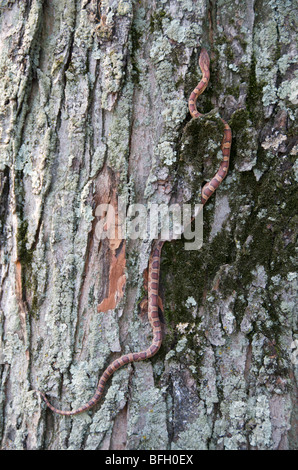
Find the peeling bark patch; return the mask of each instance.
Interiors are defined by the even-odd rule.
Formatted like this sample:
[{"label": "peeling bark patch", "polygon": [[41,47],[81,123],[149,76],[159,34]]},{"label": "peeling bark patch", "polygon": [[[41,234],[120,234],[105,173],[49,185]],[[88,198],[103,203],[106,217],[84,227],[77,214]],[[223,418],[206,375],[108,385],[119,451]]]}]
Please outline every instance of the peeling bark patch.
[{"label": "peeling bark patch", "polygon": [[[27,336],[26,320],[27,312],[26,302],[24,299],[23,289],[22,274],[22,268],[21,263],[17,260],[15,269],[16,289],[16,297],[18,301],[19,309],[20,328],[18,332],[21,341],[25,342],[26,344]],[[27,349],[25,352],[26,359],[29,360],[29,352]]]},{"label": "peeling bark patch", "polygon": [[109,279],[108,284],[109,286],[108,295],[105,299],[101,301],[97,308],[98,312],[105,312],[115,308],[123,296],[124,292],[124,288],[126,281],[125,269],[126,265],[126,242],[122,239],[121,228],[118,217],[116,189],[114,189],[109,203],[114,209],[115,217],[112,217],[108,212],[106,218],[106,223],[104,227],[105,231],[109,231],[111,224],[115,224],[116,229],[115,231],[115,239],[107,239],[108,243],[108,248],[107,253],[109,253]]},{"label": "peeling bark patch", "polygon": [[125,255],[125,242],[123,242],[121,246],[121,251],[116,256],[115,250],[111,249],[112,253],[111,254],[109,274],[109,292],[108,297],[103,300],[98,306],[98,312],[105,312],[115,308],[123,296],[125,283],[126,282],[125,269],[126,262]]}]

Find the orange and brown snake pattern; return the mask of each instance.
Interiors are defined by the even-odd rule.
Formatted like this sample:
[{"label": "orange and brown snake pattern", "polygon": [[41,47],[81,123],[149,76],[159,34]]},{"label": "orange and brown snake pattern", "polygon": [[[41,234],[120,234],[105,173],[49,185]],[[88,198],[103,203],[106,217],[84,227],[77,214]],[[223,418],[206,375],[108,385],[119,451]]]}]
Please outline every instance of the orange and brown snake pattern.
[{"label": "orange and brown snake pattern", "polygon": [[[221,146],[223,157],[223,159],[218,170],[211,180],[212,181],[207,182],[202,189],[201,202],[204,205],[221,183],[227,174],[229,164],[231,143],[232,141],[232,135],[231,130],[227,122],[221,119],[224,125],[224,134]],[[199,58],[199,65],[203,75],[201,80],[191,94],[188,102],[190,114],[194,118],[202,117],[203,115],[197,111],[196,105],[196,101],[198,97],[206,88],[208,84],[210,76],[209,65],[210,67],[210,60],[206,49],[202,49]]]},{"label": "orange and brown snake pattern", "polygon": [[[116,370],[128,363],[145,360],[155,355],[161,347],[162,339],[162,332],[158,309],[158,303],[159,279],[161,252],[164,240],[157,240],[154,244],[149,260],[148,271],[148,318],[152,328],[153,338],[151,345],[146,350],[139,352],[126,354],[115,360],[108,366],[100,377],[96,391],[93,397],[86,403],[77,409],[66,411],[55,408],[48,400],[46,396],[43,392],[38,391],[49,408],[54,412],[58,414],[67,416],[76,415],[92,408],[102,397],[106,383]],[[204,205],[220,184],[225,177],[228,171],[230,151],[232,136],[230,128],[226,122],[222,120],[224,124],[224,135],[222,143],[222,147],[223,160],[218,170],[210,182],[206,183],[202,189],[201,202]],[[202,49],[199,59],[199,65],[203,75],[201,80],[190,96],[189,101],[189,108],[191,116],[195,118],[202,116],[197,110],[196,105],[196,101],[198,97],[207,87],[210,75],[209,69],[210,61],[206,49]]]}]

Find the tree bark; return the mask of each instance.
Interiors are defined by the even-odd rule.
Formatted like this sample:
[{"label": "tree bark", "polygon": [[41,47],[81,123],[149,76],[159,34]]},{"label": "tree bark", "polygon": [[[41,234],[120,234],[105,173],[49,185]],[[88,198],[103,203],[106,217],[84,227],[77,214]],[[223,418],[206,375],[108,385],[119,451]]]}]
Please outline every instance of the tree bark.
[{"label": "tree bark", "polygon": [[[156,450],[235,449],[297,449],[297,318],[295,310],[297,283],[294,246],[297,222],[295,192],[297,180],[295,112],[298,100],[295,73],[295,22],[297,15],[291,2],[276,0],[164,0],[156,1],[138,0],[5,0],[0,3],[1,82],[0,105],[1,134],[0,191],[1,196],[0,427],[1,449],[97,449]],[[219,165],[222,130],[220,116],[229,122],[233,135],[230,170],[227,177],[204,208],[204,241],[201,250],[185,251],[184,239],[165,243],[162,254],[160,293],[163,300],[163,346],[154,358],[122,367],[111,377],[102,401],[88,412],[72,417],[58,416],[48,409],[33,390],[43,390],[58,409],[77,408],[92,397],[103,369],[120,354],[143,350],[151,344],[151,327],[138,305],[144,296],[144,276],[152,244],[143,239],[98,240],[96,208],[122,197],[127,204],[198,203],[203,182],[210,179]],[[211,57],[211,80],[197,107],[208,116],[192,121],[187,108],[187,99],[201,77],[197,57],[204,46]]]}]

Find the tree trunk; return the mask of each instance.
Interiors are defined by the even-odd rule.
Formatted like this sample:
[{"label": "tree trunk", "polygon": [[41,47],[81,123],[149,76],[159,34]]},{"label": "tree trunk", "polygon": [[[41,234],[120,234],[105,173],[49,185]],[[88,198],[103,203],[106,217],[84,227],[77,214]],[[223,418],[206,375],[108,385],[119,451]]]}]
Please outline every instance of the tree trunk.
[{"label": "tree trunk", "polygon": [[[1,163],[0,184],[1,204],[0,423],[1,449],[147,449],[164,450],[209,449],[296,449],[295,420],[298,339],[295,306],[297,278],[295,271],[295,184],[297,180],[295,113],[297,81],[294,74],[296,13],[290,1],[270,0],[159,0],[4,0],[0,2],[1,37]],[[140,303],[146,293],[144,277],[152,244],[148,240],[117,237],[101,239],[97,236],[98,220],[95,208],[107,203],[116,208],[116,200],[120,196],[127,204],[199,203],[202,184],[213,176],[221,158],[222,125],[219,115],[229,122],[233,136],[229,174],[204,208],[204,241],[201,250],[185,250],[185,239],[166,242],[162,250],[160,292],[163,303],[163,346],[154,358],[122,367],[108,381],[102,401],[89,411],[69,418],[52,413],[34,390],[42,390],[56,407],[68,410],[81,406],[93,396],[100,376],[107,365],[122,354],[147,349],[153,337],[147,315],[140,314]],[[200,119],[191,119],[187,106],[188,97],[201,78],[198,59],[201,46],[207,49],[211,58],[210,83],[198,101],[200,113],[211,113]]]}]

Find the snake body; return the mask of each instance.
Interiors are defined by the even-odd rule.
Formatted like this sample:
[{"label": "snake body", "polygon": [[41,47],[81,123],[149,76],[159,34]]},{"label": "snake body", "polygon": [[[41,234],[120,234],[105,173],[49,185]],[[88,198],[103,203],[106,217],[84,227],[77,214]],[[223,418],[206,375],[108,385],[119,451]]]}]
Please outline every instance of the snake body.
[{"label": "snake body", "polygon": [[[232,133],[230,128],[226,121],[220,118],[224,125],[224,134],[221,146],[223,157],[223,159],[218,170],[211,180],[204,185],[202,189],[201,202],[204,205],[221,183],[226,176],[229,166],[231,142],[232,142]],[[209,56],[206,49],[202,48],[199,59],[199,63],[202,73],[202,79],[190,95],[188,104],[190,113],[193,118],[198,118],[204,115],[197,111],[196,105],[196,101],[198,97],[206,88],[208,84],[210,76],[210,69],[209,71],[210,61]]]},{"label": "snake body", "polygon": [[[158,297],[160,266],[161,252],[164,240],[157,240],[154,245],[150,255],[148,267],[148,318],[152,328],[153,338],[151,345],[146,350],[135,353],[126,354],[115,360],[108,366],[100,377],[96,391],[92,398],[82,406],[76,409],[68,411],[58,409],[51,404],[43,392],[37,391],[51,410],[58,414],[67,416],[76,415],[92,408],[102,397],[106,383],[116,370],[125,365],[132,362],[142,361],[152,357],[157,353],[161,346],[162,342],[162,333],[161,324],[158,311]],[[218,170],[212,179],[202,187],[201,203],[204,205],[220,184],[227,174],[229,163],[230,150],[232,137],[231,130],[226,122],[222,120],[224,124],[224,135],[221,147],[222,149],[223,159]],[[203,93],[208,84],[210,76],[209,68],[210,62],[206,49],[202,49],[199,59],[199,63],[202,73],[202,79],[193,91],[190,96],[188,104],[190,113],[193,118],[197,118],[203,115],[198,112],[196,106],[196,101],[199,95]]]},{"label": "snake body", "polygon": [[158,240],[151,251],[148,269],[148,316],[153,332],[153,339],[151,344],[146,350],[135,353],[126,354],[115,360],[108,366],[100,377],[96,391],[93,397],[86,403],[80,407],[74,410],[66,411],[58,409],[51,404],[43,392],[38,391],[49,408],[54,412],[58,414],[67,416],[76,415],[92,408],[102,397],[106,383],[116,370],[128,363],[140,361],[150,358],[156,354],[160,348],[162,341],[162,333],[158,310],[158,294],[159,282],[160,264],[161,250],[164,242],[162,240]]}]

